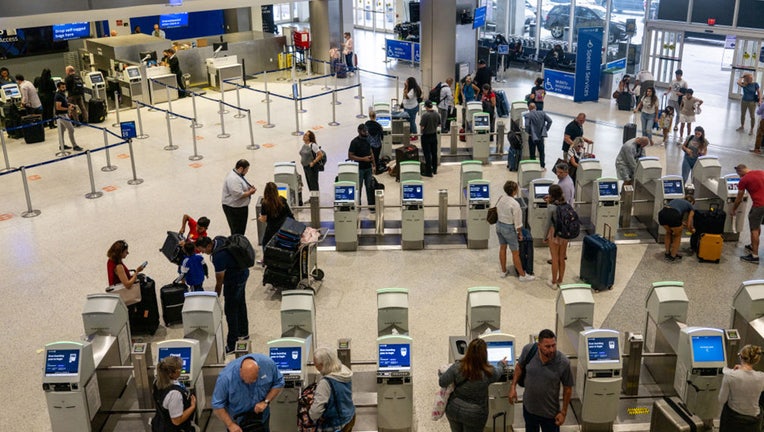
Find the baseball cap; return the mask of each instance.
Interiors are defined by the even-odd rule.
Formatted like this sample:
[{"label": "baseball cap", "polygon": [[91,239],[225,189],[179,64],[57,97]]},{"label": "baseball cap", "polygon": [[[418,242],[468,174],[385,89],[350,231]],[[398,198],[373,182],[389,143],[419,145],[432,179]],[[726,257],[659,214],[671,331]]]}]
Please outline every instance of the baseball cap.
[{"label": "baseball cap", "polygon": [[681,69],[677,69],[675,72],[675,74],[682,75],[683,75],[683,71]]}]

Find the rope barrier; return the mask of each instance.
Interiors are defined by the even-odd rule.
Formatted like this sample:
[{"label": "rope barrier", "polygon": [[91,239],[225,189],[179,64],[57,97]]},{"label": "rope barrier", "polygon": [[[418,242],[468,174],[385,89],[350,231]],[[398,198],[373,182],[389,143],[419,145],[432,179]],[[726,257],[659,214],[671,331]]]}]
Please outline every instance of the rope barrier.
[{"label": "rope barrier", "polygon": [[[163,112],[170,115],[174,115],[185,120],[192,121],[193,123],[194,119],[193,118],[185,116],[184,115],[175,113],[171,111],[167,110],[148,104],[138,101],[134,101],[135,103],[148,108],[158,111]],[[117,137],[121,138],[121,135]]]},{"label": "rope barrier", "polygon": [[380,76],[392,79],[396,79],[399,77],[392,75],[390,75],[363,69],[356,67],[357,70],[362,72]]}]

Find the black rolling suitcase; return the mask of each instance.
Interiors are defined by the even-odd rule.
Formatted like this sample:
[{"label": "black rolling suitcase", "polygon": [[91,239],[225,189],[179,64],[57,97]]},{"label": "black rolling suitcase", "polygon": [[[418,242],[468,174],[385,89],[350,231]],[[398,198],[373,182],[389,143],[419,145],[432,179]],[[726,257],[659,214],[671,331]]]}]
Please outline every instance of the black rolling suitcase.
[{"label": "black rolling suitcase", "polygon": [[[507,418],[507,414],[506,411],[502,411],[493,415],[492,420],[492,427],[493,432],[504,431],[506,431]],[[500,416],[502,419],[502,427],[497,429],[497,420]]]},{"label": "black rolling suitcase", "polygon": [[533,275],[534,273],[533,267],[534,255],[533,239],[529,230],[523,227],[522,232],[523,240],[519,242],[519,256],[522,267],[526,274]]},{"label": "black rolling suitcase", "polygon": [[633,100],[634,98],[632,94],[627,92],[622,92],[617,99],[617,105],[619,110],[630,111],[633,109]]},{"label": "black rolling suitcase", "polygon": [[88,123],[100,123],[104,121],[106,117],[107,109],[106,105],[106,101],[102,99],[93,98],[88,101]]},{"label": "black rolling suitcase", "polygon": [[156,294],[155,281],[149,277],[141,274],[138,279],[141,291],[141,302],[134,304],[129,307],[129,319],[131,334],[134,335],[143,334],[154,335],[159,325],[159,312]]},{"label": "black rolling suitcase", "polygon": [[29,115],[21,118],[21,125],[23,126],[35,124],[36,125],[24,127],[22,133],[26,144],[30,144],[44,142],[45,138],[45,132],[44,125],[40,123],[42,119],[42,115]]},{"label": "black rolling suitcase", "polygon": [[267,266],[263,274],[263,285],[269,284],[275,287],[291,289],[296,288],[299,281],[299,274],[294,271],[287,271],[270,267]]},{"label": "black rolling suitcase", "polygon": [[289,250],[281,248],[270,242],[265,248],[263,261],[267,268],[275,268],[283,270],[289,270],[294,268],[299,260],[298,252],[294,250]]},{"label": "black rolling suitcase", "polygon": [[624,125],[623,129],[623,133],[622,142],[625,143],[629,140],[637,137],[637,125],[634,123],[628,123]]},{"label": "black rolling suitcase", "polygon": [[396,165],[393,173],[396,177],[396,181],[400,181],[400,163],[406,161],[419,161],[419,148],[413,145],[409,144],[395,149]]},{"label": "black rolling suitcase", "polygon": [[509,103],[506,94],[504,90],[498,90],[495,92],[496,100],[496,115],[499,117],[505,118],[509,116]]},{"label": "black rolling suitcase", "polygon": [[162,315],[165,325],[168,326],[182,323],[182,311],[186,293],[188,289],[187,285],[181,282],[174,282],[164,286],[160,290],[160,297],[162,308]]},{"label": "black rolling suitcase", "polygon": [[185,238],[177,232],[171,231],[167,231],[167,236],[162,247],[161,246],[160,252],[172,263],[180,265],[185,257],[185,256],[179,244]]},{"label": "black rolling suitcase", "polygon": [[580,277],[585,283],[589,283],[596,292],[605,289],[611,289],[614,283],[616,266],[617,247],[615,243],[609,240],[611,233],[611,227],[606,225],[609,234],[607,239],[597,234],[584,236],[581,256]]}]

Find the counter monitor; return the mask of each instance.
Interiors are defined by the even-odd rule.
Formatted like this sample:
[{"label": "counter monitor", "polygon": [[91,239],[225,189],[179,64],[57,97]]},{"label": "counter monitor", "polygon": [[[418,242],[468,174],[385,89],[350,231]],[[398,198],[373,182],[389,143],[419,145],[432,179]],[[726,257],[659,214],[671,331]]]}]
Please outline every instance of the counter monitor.
[{"label": "counter monitor", "polygon": [[487,341],[487,361],[495,367],[498,367],[498,363],[505,358],[509,366],[514,366],[514,345],[513,341]]},{"label": "counter monitor", "polygon": [[402,186],[403,198],[404,201],[423,201],[423,188],[421,184],[413,185],[405,184]]},{"label": "counter monitor", "polygon": [[138,68],[132,67],[128,67],[130,68],[126,68],[127,76],[131,79],[141,78],[140,71]]},{"label": "counter monitor", "polygon": [[469,200],[484,200],[488,201],[490,198],[489,185],[485,184],[469,184]]},{"label": "counter monitor", "polygon": [[724,345],[721,335],[709,335],[705,336],[691,336],[692,353],[693,357],[693,362],[701,363],[706,362],[724,362]]},{"label": "counter monitor", "polygon": [[379,344],[378,348],[379,370],[395,370],[410,369],[411,365],[410,344]]},{"label": "counter monitor", "polygon": [[548,196],[549,192],[549,189],[550,185],[548,184],[534,184],[533,186],[534,198],[537,199],[542,199],[547,196]]},{"label": "counter monitor", "polygon": [[297,346],[293,347],[271,347],[269,355],[276,365],[278,370],[283,374],[297,374],[301,373],[301,365],[302,347]]},{"label": "counter monitor", "polygon": [[684,193],[681,180],[677,179],[677,180],[663,180],[664,195],[681,195]]},{"label": "counter monitor", "polygon": [[191,370],[191,347],[163,347],[159,349],[158,356],[158,360],[160,361],[167,357],[172,356],[180,357],[182,361],[182,367],[181,374],[189,374]]},{"label": "counter monitor", "polygon": [[80,350],[76,349],[52,349],[46,351],[45,376],[50,377],[55,377],[76,376],[79,371]]},{"label": "counter monitor", "polygon": [[620,355],[618,337],[593,337],[587,339],[587,345],[589,358],[589,362],[594,363],[615,363],[620,361]]},{"label": "counter monitor", "polygon": [[344,186],[335,185],[335,197],[334,201],[337,203],[355,203],[355,189],[356,189],[354,185]]},{"label": "counter monitor", "polygon": [[617,181],[611,182],[599,182],[599,197],[609,197],[618,196],[618,192]]}]

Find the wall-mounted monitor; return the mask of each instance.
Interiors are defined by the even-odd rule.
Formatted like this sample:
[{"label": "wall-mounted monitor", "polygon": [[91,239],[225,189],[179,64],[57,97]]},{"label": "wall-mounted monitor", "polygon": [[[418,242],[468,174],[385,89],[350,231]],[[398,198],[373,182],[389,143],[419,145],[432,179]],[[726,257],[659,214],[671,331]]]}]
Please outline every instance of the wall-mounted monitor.
[{"label": "wall-mounted monitor", "polygon": [[189,374],[191,370],[191,347],[163,347],[159,348],[158,355],[158,360],[160,361],[167,357],[172,356],[180,357],[182,361],[182,367],[181,374]]},{"label": "wall-mounted monitor", "polygon": [[474,125],[474,127],[490,127],[490,118],[489,116],[481,115],[477,115],[473,117]]},{"label": "wall-mounted monitor", "polygon": [[63,41],[90,37],[90,22],[75,22],[77,23],[57,24],[52,26],[53,32],[53,41]]},{"label": "wall-mounted monitor", "polygon": [[664,195],[678,195],[676,194],[682,195],[684,192],[682,185],[682,180],[677,179],[675,180],[663,180]]},{"label": "wall-mounted monitor", "polygon": [[335,203],[351,203],[355,202],[355,189],[356,189],[354,185],[344,185],[340,186],[335,184]]},{"label": "wall-mounted monitor", "polygon": [[497,364],[505,358],[509,366],[514,365],[514,341],[489,341],[487,344],[487,361],[495,367],[499,367]]},{"label": "wall-mounted monitor", "polygon": [[469,200],[490,200],[490,192],[489,185],[485,184],[469,184]]},{"label": "wall-mounted monitor", "polygon": [[611,182],[599,182],[599,197],[609,197],[618,196],[618,189],[616,180]]},{"label": "wall-mounted monitor", "polygon": [[60,349],[58,350],[52,349],[46,351],[45,376],[50,377],[56,377],[75,376],[79,373],[80,355],[80,350],[76,349]]},{"label": "wall-mounted monitor", "polygon": [[293,347],[271,347],[269,355],[276,365],[278,370],[283,374],[297,374],[301,373],[302,361],[301,363],[302,351],[302,347],[298,346]]},{"label": "wall-mounted monitor", "polygon": [[417,184],[415,185],[406,184],[402,185],[403,201],[423,201],[423,189],[422,185]]},{"label": "wall-mounted monitor", "polygon": [[410,369],[411,365],[411,361],[410,344],[378,344],[378,352],[379,370],[401,370]]},{"label": "wall-mounted monitor", "polygon": [[391,123],[391,117],[389,116],[377,116],[376,121],[384,128],[386,128],[390,127]]},{"label": "wall-mounted monitor", "polygon": [[534,198],[537,199],[542,199],[547,196],[549,195],[549,189],[550,185],[548,184],[534,184],[533,187]]},{"label": "wall-mounted monitor", "polygon": [[721,335],[710,335],[706,336],[691,336],[692,353],[693,357],[692,361],[698,363],[709,362],[724,362],[724,345]]},{"label": "wall-mounted monitor", "polygon": [[594,363],[615,363],[620,361],[620,352],[619,348],[618,337],[592,337],[587,339],[587,343],[589,362]]},{"label": "wall-mounted monitor", "polygon": [[171,28],[188,27],[188,13],[176,13],[174,14],[166,14],[160,15],[159,20],[159,27],[163,29]]}]

